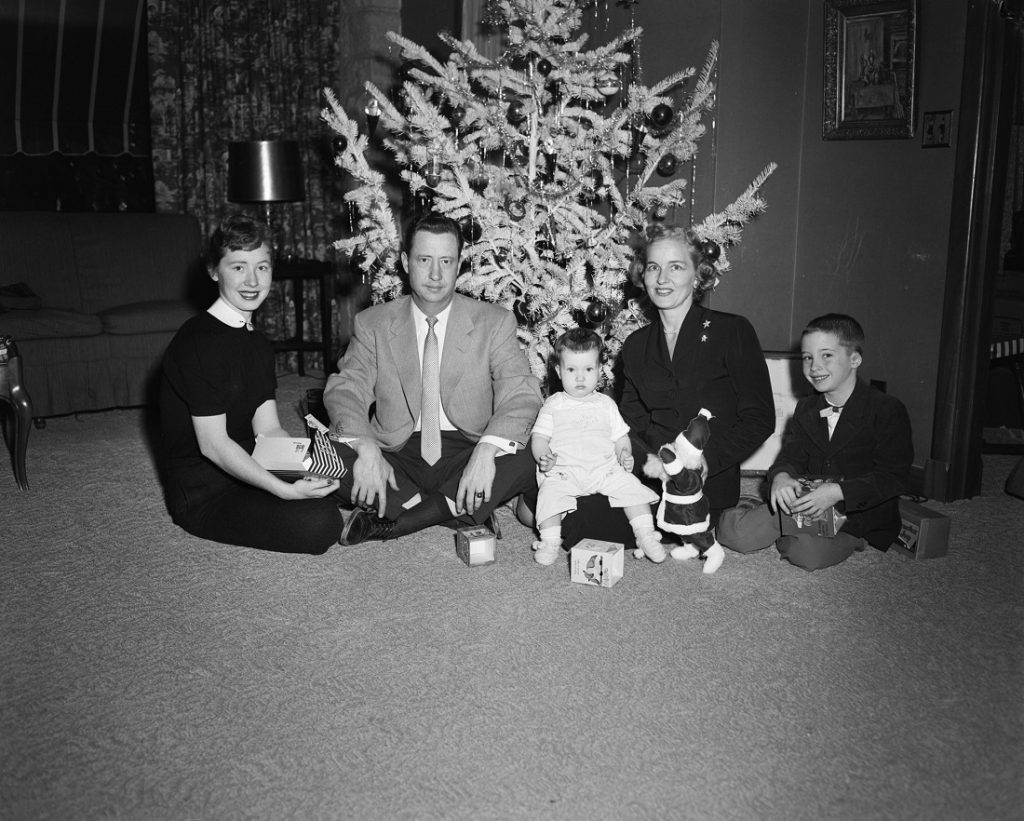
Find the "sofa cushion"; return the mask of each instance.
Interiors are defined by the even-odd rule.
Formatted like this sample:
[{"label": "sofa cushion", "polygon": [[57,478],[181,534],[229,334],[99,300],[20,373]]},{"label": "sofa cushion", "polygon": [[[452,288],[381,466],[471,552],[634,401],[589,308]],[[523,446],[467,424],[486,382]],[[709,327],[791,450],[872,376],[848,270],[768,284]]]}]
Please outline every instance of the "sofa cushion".
[{"label": "sofa cushion", "polygon": [[50,308],[85,311],[79,286],[74,247],[71,237],[67,215],[54,212],[5,212],[0,220],[0,283],[24,282],[40,297],[43,305]]},{"label": "sofa cushion", "polygon": [[95,336],[103,333],[103,324],[98,316],[65,310],[44,308],[39,310],[9,311],[0,315],[0,333],[11,335],[17,341],[24,339],[70,338]]},{"label": "sofa cushion", "polygon": [[194,216],[138,213],[114,214],[65,214],[74,246],[82,299],[82,310],[96,313],[127,304],[157,299],[184,300],[190,296],[190,281],[203,275],[201,263],[202,246],[198,221]]},{"label": "sofa cushion", "polygon": [[165,331],[176,331],[183,322],[195,314],[195,310],[187,303],[174,300],[154,300],[123,305],[100,312],[99,316],[105,332],[118,335],[124,335],[150,333]]}]

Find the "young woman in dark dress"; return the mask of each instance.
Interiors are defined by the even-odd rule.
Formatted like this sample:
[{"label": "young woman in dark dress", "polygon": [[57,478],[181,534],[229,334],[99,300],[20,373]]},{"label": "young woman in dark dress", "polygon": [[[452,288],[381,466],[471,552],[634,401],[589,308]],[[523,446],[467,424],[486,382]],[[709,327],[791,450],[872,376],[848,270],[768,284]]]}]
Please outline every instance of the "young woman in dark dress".
[{"label": "young woman in dark dress", "polygon": [[242,216],[227,219],[210,237],[206,261],[208,274],[218,284],[219,298],[207,311],[183,323],[164,356],[160,404],[164,454],[164,481],[168,507],[174,521],[191,534],[217,542],[283,552],[322,554],[338,540],[343,519],[332,494],[338,487],[338,480],[316,479],[286,483],[260,466],[251,456],[257,435],[288,437],[280,423],[275,397],[276,383],[273,347],[263,334],[252,329],[252,314],[266,298],[272,281],[271,249],[263,225]]}]

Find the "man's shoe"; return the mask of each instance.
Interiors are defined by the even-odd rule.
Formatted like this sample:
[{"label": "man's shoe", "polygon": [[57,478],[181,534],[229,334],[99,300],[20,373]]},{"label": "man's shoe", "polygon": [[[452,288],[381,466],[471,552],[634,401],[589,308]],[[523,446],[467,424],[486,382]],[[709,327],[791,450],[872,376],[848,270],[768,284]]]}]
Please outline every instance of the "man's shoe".
[{"label": "man's shoe", "polygon": [[377,540],[382,541],[390,539],[396,523],[391,520],[378,517],[372,511],[357,509],[352,514],[345,524],[339,539],[340,544],[346,546],[355,545],[366,541]]}]

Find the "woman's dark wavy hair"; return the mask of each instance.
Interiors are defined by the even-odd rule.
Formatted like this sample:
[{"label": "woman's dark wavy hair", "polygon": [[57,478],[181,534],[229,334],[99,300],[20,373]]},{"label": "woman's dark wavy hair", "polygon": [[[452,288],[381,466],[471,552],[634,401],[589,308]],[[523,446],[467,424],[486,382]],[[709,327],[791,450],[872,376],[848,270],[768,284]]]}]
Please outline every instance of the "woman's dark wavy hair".
[{"label": "woman's dark wavy hair", "polygon": [[265,224],[246,215],[230,215],[224,219],[211,235],[207,244],[205,262],[209,269],[215,269],[228,251],[242,250],[247,251],[255,250],[265,243],[272,251],[272,242]]},{"label": "woman's dark wavy hair", "polygon": [[721,250],[714,241],[701,241],[692,229],[674,225],[654,224],[648,227],[641,241],[629,270],[630,279],[634,286],[644,290],[644,271],[646,267],[648,250],[656,242],[663,240],[675,240],[681,243],[688,249],[696,274],[694,293],[694,302],[699,303],[718,283],[720,275],[716,265]]}]

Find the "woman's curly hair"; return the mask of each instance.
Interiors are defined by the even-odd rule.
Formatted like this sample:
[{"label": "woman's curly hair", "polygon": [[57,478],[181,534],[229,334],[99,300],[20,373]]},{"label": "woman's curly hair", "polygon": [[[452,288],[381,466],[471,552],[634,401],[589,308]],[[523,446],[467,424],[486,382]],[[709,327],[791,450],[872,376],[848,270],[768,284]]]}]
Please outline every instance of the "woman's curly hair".
[{"label": "woman's curly hair", "polygon": [[701,302],[704,296],[716,287],[720,278],[716,263],[720,255],[720,248],[713,240],[700,240],[692,229],[679,226],[653,224],[647,228],[629,270],[630,281],[638,288],[644,290],[644,273],[647,263],[647,252],[655,242],[665,240],[676,240],[688,249],[696,274],[693,299],[695,303]]},{"label": "woman's curly hair", "polygon": [[240,214],[233,214],[226,217],[213,232],[207,243],[205,254],[206,265],[211,270],[216,269],[223,257],[230,251],[250,251],[258,249],[265,244],[273,251],[271,238],[265,224],[248,216]]}]

